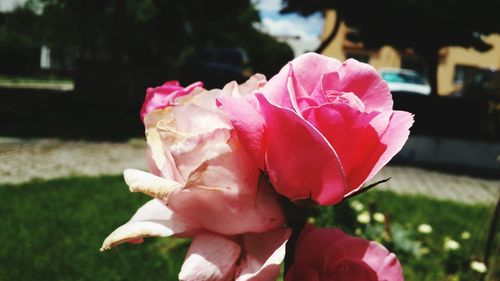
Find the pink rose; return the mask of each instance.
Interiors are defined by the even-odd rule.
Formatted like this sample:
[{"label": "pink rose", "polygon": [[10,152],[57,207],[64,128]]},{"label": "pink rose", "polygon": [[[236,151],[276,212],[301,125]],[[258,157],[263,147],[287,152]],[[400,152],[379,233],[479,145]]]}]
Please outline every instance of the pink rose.
[{"label": "pink rose", "polygon": [[[181,274],[183,280],[196,280],[200,274],[213,277],[202,280],[231,280],[234,276],[246,280],[252,276],[265,276],[279,273],[279,264],[284,256],[284,247],[290,232],[284,228],[284,215],[276,194],[269,185],[258,168],[242,147],[226,113],[216,105],[216,98],[224,96],[237,96],[253,91],[259,87],[262,76],[255,76],[242,86],[231,82],[222,90],[207,91],[193,84],[189,88],[170,91],[174,83],[168,82],[163,86],[148,90],[147,98],[143,107],[145,113],[144,120],[149,151],[148,157],[151,173],[130,169],[124,172],[125,181],[132,192],[142,192],[154,198],[139,209],[130,221],[118,228],[106,238],[101,249],[105,250],[124,242],[141,243],[143,237],[161,236],[195,237]],[[248,248],[255,239],[263,241],[262,247],[257,249]],[[159,103],[155,97],[161,97],[166,104]],[[207,269],[202,272],[199,266]]]},{"label": "pink rose", "polygon": [[306,199],[310,198],[322,205],[329,205],[338,203],[347,195],[355,191],[371,178],[402,148],[408,137],[413,120],[412,114],[402,111],[394,111],[392,97],[388,87],[374,68],[369,65],[350,59],[343,63],[331,58],[312,53],[308,53],[293,60],[268,82],[253,98],[243,98],[225,97],[220,99],[221,104],[230,115],[233,124],[245,148],[260,167],[266,171],[276,191],[292,200]]},{"label": "pink rose", "polygon": [[308,224],[302,231],[300,236],[297,242],[294,261],[286,275],[285,281],[301,281],[305,280],[312,281],[326,280],[347,281],[361,280],[366,281],[402,281],[404,280],[401,266],[395,255],[379,244],[363,239],[349,236],[337,228],[325,229],[315,229],[313,225]]}]

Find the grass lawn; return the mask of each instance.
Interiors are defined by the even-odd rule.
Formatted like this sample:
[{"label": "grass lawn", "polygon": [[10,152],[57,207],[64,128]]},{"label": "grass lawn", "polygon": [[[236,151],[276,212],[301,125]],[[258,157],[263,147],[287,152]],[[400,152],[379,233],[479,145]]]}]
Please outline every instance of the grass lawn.
[{"label": "grass lawn", "polygon": [[[0,280],[176,280],[189,241],[175,238],[156,239],[151,238],[141,245],[122,245],[110,251],[102,253],[98,250],[103,240],[114,228],[127,221],[139,206],[148,200],[143,194],[130,194],[121,177],[75,178],[38,182],[15,186],[0,186]],[[461,249],[451,254],[451,260],[462,260],[461,256],[453,259],[453,255],[482,256],[492,206],[469,206],[415,197],[400,196],[387,192],[371,191],[355,198],[365,206],[388,215],[391,222],[392,239],[387,246],[401,250],[400,258],[405,267],[406,280],[445,280],[445,269],[450,266],[442,263],[450,254],[442,250],[443,240],[447,235],[460,243]],[[352,209],[348,203],[332,208],[323,208],[318,211],[317,223],[321,225],[341,225],[345,231],[354,233],[360,231],[366,236],[376,236],[377,225],[365,225],[356,221],[357,212]],[[399,240],[408,242],[413,247],[420,242],[419,247],[429,247],[429,253],[415,257],[407,253],[406,247],[396,245]],[[432,225],[433,232],[426,235],[419,234],[416,229],[421,222]],[[472,237],[467,240],[460,239],[463,231],[469,231]]]},{"label": "grass lawn", "polygon": [[26,77],[10,76],[6,76],[0,75],[0,87],[13,88],[21,88],[44,89],[52,89],[56,90],[69,91],[74,89],[73,81],[69,79],[63,79],[47,76],[49,77]]}]

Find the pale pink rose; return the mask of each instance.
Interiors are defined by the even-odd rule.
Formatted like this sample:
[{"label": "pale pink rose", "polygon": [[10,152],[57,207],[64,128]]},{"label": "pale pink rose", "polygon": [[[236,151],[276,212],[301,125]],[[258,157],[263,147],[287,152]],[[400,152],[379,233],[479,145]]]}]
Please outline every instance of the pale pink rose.
[{"label": "pale pink rose", "polygon": [[292,232],[288,229],[279,228],[263,233],[249,233],[233,237],[226,237],[207,232],[201,233],[195,236],[188,251],[186,258],[179,274],[179,280],[184,281],[267,281],[272,281],[276,280],[280,273],[280,265],[285,256],[286,242]]},{"label": "pale pink rose", "polygon": [[307,224],[303,230],[297,242],[294,260],[292,265],[286,274],[285,281],[318,281],[322,280],[349,281],[403,281],[404,279],[401,266],[395,255],[378,243],[355,237],[351,237],[340,230],[336,228],[324,229],[316,229],[312,224]]},{"label": "pale pink rose", "polygon": [[174,100],[178,97],[186,95],[192,92],[195,88],[203,86],[203,83],[199,82],[194,83],[184,88],[180,85],[179,81],[168,81],[161,86],[154,88],[148,88],[146,92],[146,96],[142,106],[140,116],[142,121],[146,115],[153,110],[157,109],[161,109],[171,105]]},{"label": "pale pink rose", "polygon": [[[148,157],[151,173],[130,169],[124,172],[125,181],[132,192],[142,192],[155,198],[139,209],[129,222],[121,226],[106,238],[102,247],[103,251],[123,242],[141,243],[143,237],[160,236],[194,237],[194,241],[183,269],[183,280],[222,280],[233,273],[222,273],[223,279],[198,279],[191,277],[189,268],[199,260],[188,259],[190,254],[197,255],[199,251],[206,252],[212,267],[204,273],[209,274],[211,269],[224,271],[226,259],[235,245],[239,245],[241,253],[238,257],[238,263],[230,265],[236,275],[239,271],[254,274],[266,274],[278,260],[275,255],[281,256],[281,245],[287,241],[288,231],[284,229],[284,215],[276,194],[241,145],[226,113],[216,105],[216,98],[223,96],[239,96],[259,87],[262,76],[251,77],[247,83],[239,86],[235,83],[230,83],[222,90],[207,91],[199,87],[191,88],[188,93],[165,99],[168,105],[156,104],[156,109],[149,112],[144,116],[144,121],[149,149]],[[266,245],[253,255],[244,242],[247,237],[255,236],[269,237],[273,242],[280,237],[280,244]],[[203,243],[198,241],[234,241],[214,252],[210,248],[211,242]],[[245,259],[258,259],[248,265],[244,264]],[[153,90],[162,93],[162,86]],[[178,89],[177,93],[186,92]]]},{"label": "pale pink rose", "polygon": [[392,97],[387,85],[374,68],[369,65],[350,59],[343,63],[331,58],[312,53],[307,53],[293,60],[276,75],[270,79],[253,99],[249,97],[243,98],[226,97],[219,99],[223,107],[230,115],[232,122],[245,148],[260,167],[266,171],[276,191],[292,200],[306,199],[310,198],[322,205],[336,204],[346,196],[359,188],[370,179],[402,148],[408,137],[413,120],[412,114],[402,111],[394,111]]}]

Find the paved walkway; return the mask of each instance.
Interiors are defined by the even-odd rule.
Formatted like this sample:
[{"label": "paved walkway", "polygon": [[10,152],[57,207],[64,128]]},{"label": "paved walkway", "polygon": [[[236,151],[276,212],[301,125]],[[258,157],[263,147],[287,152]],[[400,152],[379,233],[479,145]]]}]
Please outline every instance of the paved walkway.
[{"label": "paved walkway", "polygon": [[[0,183],[6,183],[15,184],[28,182],[34,179],[51,179],[79,175],[93,176],[121,174],[125,168],[147,169],[145,158],[146,143],[141,139],[136,139],[125,142],[115,143],[105,142],[67,141],[52,139],[37,139],[29,140],[9,138],[0,138]],[[377,188],[390,190],[402,194],[419,194],[440,199],[447,199],[467,203],[482,203],[493,204],[500,194],[500,179],[490,180],[449,174],[411,167],[388,166],[381,171],[372,182],[389,177],[392,177],[390,181]]]}]

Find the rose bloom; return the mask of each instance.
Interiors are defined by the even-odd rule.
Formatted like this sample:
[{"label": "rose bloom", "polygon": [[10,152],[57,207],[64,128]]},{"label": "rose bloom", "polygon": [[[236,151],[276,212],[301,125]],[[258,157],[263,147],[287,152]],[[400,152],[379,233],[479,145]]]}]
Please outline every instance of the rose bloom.
[{"label": "rose bloom", "polygon": [[286,274],[285,281],[318,281],[322,280],[349,281],[361,280],[366,281],[400,281],[404,280],[401,266],[395,255],[378,243],[355,237],[351,237],[337,228],[323,229],[316,229],[312,224],[307,224],[301,233],[296,245],[295,257],[292,265]]},{"label": "rose bloom", "polygon": [[238,96],[251,93],[263,84],[263,76],[256,75],[241,86],[231,82],[222,90],[205,91],[199,82],[184,88],[174,81],[170,81],[159,87],[148,89],[146,99],[141,111],[141,117],[144,121],[149,149],[148,157],[151,173],[130,169],[124,172],[125,181],[132,192],[142,192],[154,198],[138,210],[131,220],[117,229],[106,238],[101,249],[105,250],[124,242],[141,243],[143,237],[160,236],[194,237],[179,276],[180,280],[222,280],[273,280],[279,273],[279,265],[285,256],[285,245],[291,231],[284,228],[284,215],[275,193],[242,147],[226,113],[216,105],[217,98],[223,96]]},{"label": "rose bloom", "polygon": [[350,59],[343,63],[331,58],[312,53],[307,53],[293,60],[268,82],[253,98],[240,99],[232,97],[221,98],[221,104],[230,113],[232,121],[244,146],[259,167],[266,171],[276,191],[292,200],[311,199],[322,205],[336,204],[355,191],[371,178],[402,148],[408,137],[413,120],[412,114],[402,111],[394,111],[392,97],[386,82],[382,80],[377,71],[369,65]]}]

